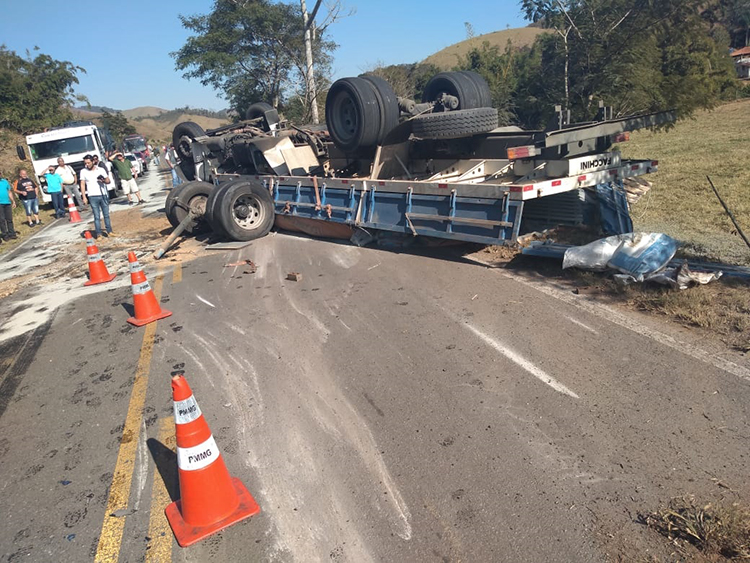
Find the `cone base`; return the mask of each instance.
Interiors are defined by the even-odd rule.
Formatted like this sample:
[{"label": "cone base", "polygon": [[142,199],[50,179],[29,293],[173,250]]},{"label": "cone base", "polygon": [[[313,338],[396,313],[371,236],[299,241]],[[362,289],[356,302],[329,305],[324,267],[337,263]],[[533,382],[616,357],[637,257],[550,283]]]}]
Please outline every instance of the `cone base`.
[{"label": "cone base", "polygon": [[88,286],[95,285],[112,281],[116,276],[118,274],[114,273],[107,276],[103,278],[98,280],[90,280],[84,283],[84,286]]},{"label": "cone base", "polygon": [[184,521],[180,512],[181,504],[180,499],[172,503],[165,509],[165,514],[179,545],[184,548],[196,543],[215,533],[220,531],[242,520],[260,513],[260,508],[250,493],[238,478],[232,477],[232,483],[239,500],[239,506],[232,514],[213,524],[206,526],[194,526]]},{"label": "cone base", "polygon": [[163,309],[160,312],[152,316],[140,319],[135,317],[127,318],[127,322],[133,325],[140,327],[155,321],[171,316],[173,312]]}]

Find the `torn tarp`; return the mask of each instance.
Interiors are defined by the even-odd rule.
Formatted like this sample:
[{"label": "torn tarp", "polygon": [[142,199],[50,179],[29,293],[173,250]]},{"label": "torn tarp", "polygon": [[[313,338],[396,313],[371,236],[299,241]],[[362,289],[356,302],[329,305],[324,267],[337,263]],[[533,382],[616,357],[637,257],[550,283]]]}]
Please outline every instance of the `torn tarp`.
[{"label": "torn tarp", "polygon": [[627,233],[598,240],[583,246],[572,247],[566,251],[563,260],[563,268],[576,267],[589,270],[602,271],[609,269],[614,269],[624,274],[632,276],[637,282],[642,282],[647,275],[655,273],[665,268],[676,252],[678,246],[676,241],[667,235],[660,233]]},{"label": "torn tarp", "polygon": [[722,276],[721,272],[708,273],[692,272],[686,264],[677,267],[667,268],[678,247],[678,242],[663,233],[628,233],[598,240],[583,246],[573,247],[566,250],[563,259],[563,268],[575,267],[595,271],[616,270],[615,281],[625,285],[636,282],[651,281],[682,289],[695,285],[708,283]]}]

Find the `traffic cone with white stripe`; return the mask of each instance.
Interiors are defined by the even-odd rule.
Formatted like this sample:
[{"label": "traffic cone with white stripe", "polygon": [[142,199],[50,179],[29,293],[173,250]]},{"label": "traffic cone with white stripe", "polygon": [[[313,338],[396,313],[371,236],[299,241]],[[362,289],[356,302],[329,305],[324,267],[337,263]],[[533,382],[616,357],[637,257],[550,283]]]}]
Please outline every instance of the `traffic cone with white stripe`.
[{"label": "traffic cone with white stripe", "polygon": [[116,277],[116,273],[110,274],[99,253],[98,248],[89,230],[84,232],[87,246],[87,251],[89,270],[89,279],[83,286],[89,286],[104,283],[111,281]]},{"label": "traffic cone with white stripe", "polygon": [[129,266],[131,275],[131,283],[134,303],[135,315],[127,320],[129,323],[140,327],[163,318],[171,316],[172,312],[161,308],[133,251],[128,253]]},{"label": "traffic cone with white stripe", "polygon": [[69,197],[69,222],[74,223],[81,222],[82,220],[80,215],[76,207],[74,202],[73,197]]},{"label": "traffic cone with white stripe", "polygon": [[173,402],[176,432],[178,470],[180,490],[180,499],[170,504],[164,511],[180,547],[187,547],[219,531],[260,512],[260,507],[239,479],[230,476],[216,443],[188,384],[182,374],[172,377]]}]

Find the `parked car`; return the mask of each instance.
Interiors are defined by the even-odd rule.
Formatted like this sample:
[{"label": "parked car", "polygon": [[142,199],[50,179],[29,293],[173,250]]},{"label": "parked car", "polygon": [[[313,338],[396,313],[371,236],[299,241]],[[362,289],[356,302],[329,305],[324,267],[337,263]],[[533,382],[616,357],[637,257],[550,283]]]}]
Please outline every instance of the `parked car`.
[{"label": "parked car", "polygon": [[140,158],[132,153],[124,153],[125,159],[129,160],[131,164],[131,169],[133,173],[134,177],[139,177],[143,172],[143,165]]}]

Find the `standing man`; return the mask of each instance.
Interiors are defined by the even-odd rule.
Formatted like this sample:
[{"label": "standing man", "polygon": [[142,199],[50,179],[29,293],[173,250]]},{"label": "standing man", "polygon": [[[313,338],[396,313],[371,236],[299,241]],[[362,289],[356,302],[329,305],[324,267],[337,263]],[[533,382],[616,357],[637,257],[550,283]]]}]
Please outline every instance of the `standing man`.
[{"label": "standing man", "polygon": [[82,209],[83,205],[82,196],[78,185],[76,172],[72,166],[66,165],[63,158],[59,157],[57,160],[58,166],[55,171],[55,173],[63,178],[63,188],[68,198],[69,203],[75,200],[75,205]]},{"label": "standing man", "polygon": [[5,241],[18,238],[14,229],[12,213],[16,206],[15,198],[9,181],[0,174],[0,235]]},{"label": "standing man", "polygon": [[[38,191],[38,187],[34,181],[28,177],[26,169],[22,169],[19,173],[19,177],[14,184],[14,192],[18,195],[24,206],[29,227],[33,227],[42,224],[39,218]],[[35,220],[35,222],[32,222],[32,215]]]},{"label": "standing man", "polygon": [[168,164],[169,165],[172,177],[172,187],[176,187],[182,183],[182,181],[177,174],[176,167],[180,162],[178,158],[175,150],[173,145],[170,145],[168,149],[165,153],[165,159]]},{"label": "standing man", "polygon": [[[99,235],[108,236],[117,236],[112,231],[109,212],[109,201],[107,184],[110,184],[110,179],[99,166],[95,166],[93,157],[87,154],[84,158],[85,167],[80,174],[80,186],[84,203],[90,201],[91,206],[94,216],[95,233],[92,236],[97,239]],[[103,214],[106,231],[102,233],[100,219],[100,213]]]},{"label": "standing man", "polygon": [[55,169],[54,165],[50,165],[47,171],[44,175],[47,185],[47,193],[51,196],[52,202],[55,212],[55,219],[60,218],[65,216],[65,208],[64,208],[62,191],[63,181],[62,177],[55,173]]},{"label": "standing man", "polygon": [[121,186],[128,199],[131,206],[137,203],[132,200],[131,193],[136,196],[138,204],[142,204],[144,201],[141,195],[136,181],[133,175],[130,161],[125,159],[124,155],[120,152],[114,152],[109,158],[114,167],[117,171],[121,181]]}]

